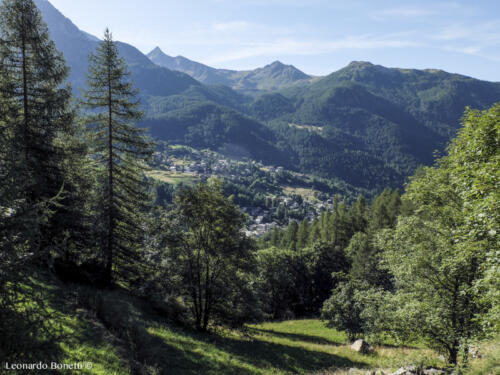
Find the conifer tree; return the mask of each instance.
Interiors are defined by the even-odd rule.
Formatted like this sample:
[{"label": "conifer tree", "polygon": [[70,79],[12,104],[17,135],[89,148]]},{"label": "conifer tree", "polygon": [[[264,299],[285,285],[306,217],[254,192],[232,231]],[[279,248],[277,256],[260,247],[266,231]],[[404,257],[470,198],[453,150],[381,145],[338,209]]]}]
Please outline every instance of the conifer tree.
[{"label": "conifer tree", "polygon": [[63,86],[68,70],[62,57],[49,37],[47,27],[43,22],[40,13],[32,0],[4,0],[0,5],[0,261],[1,268],[0,281],[0,352],[13,360],[27,358],[33,351],[33,347],[39,348],[43,346],[42,341],[50,337],[48,311],[41,296],[23,284],[35,265],[42,265],[59,250],[62,243],[77,232],[73,230],[80,222],[82,205],[77,203],[84,201],[84,195],[77,199],[79,169],[75,163],[85,152],[85,144],[78,141],[78,129],[74,127],[74,113],[70,106],[71,94],[69,86]]},{"label": "conifer tree", "polygon": [[320,222],[318,219],[314,219],[311,225],[310,226],[308,244],[314,244],[315,242],[320,240],[321,236],[320,229]]},{"label": "conifer tree", "polygon": [[120,58],[117,47],[110,32],[106,30],[102,41],[96,51],[89,59],[88,88],[84,94],[84,106],[92,111],[87,120],[94,135],[94,153],[99,166],[100,201],[102,224],[101,243],[103,254],[105,283],[111,283],[114,272],[125,273],[141,263],[138,247],[141,241],[143,232],[141,228],[142,216],[150,200],[147,184],[144,178],[144,173],[147,168],[145,161],[151,156],[153,148],[150,139],[144,134],[144,130],[133,126],[142,117],[136,91],[129,79],[129,75],[124,60]]},{"label": "conifer tree", "polygon": [[300,224],[298,228],[297,237],[297,249],[301,249],[307,246],[308,242],[309,234],[309,223],[307,219],[305,218]]},{"label": "conifer tree", "polygon": [[[61,199],[66,191],[67,182],[63,165],[68,155],[60,138],[71,134],[74,114],[70,107],[71,92],[69,86],[63,86],[68,70],[62,57],[49,37],[47,26],[43,23],[40,13],[32,0],[4,0],[0,7],[0,75],[1,147],[0,154],[3,185],[0,192],[1,205],[10,209],[11,213],[3,222],[2,230],[9,230],[12,238],[16,238],[28,245],[30,251],[38,253],[41,248],[48,249],[56,237],[64,231],[64,227],[54,225],[54,218],[64,204]],[[10,236],[5,232],[6,239]]]}]

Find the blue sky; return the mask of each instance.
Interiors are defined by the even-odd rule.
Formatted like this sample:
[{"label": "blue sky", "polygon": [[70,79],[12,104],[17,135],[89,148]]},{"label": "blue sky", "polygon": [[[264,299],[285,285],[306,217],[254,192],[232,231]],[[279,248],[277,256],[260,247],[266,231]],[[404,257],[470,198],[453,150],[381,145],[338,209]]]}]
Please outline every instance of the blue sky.
[{"label": "blue sky", "polygon": [[426,1],[296,0],[76,0],[50,0],[52,4],[67,16],[80,28],[99,37],[107,25],[117,39],[132,44],[146,53],[158,45],[168,55],[180,55],[218,68],[251,69],[278,60],[293,65],[309,74],[324,75],[339,69],[356,59],[391,67],[414,68],[435,68],[493,81],[500,81],[500,1],[492,0],[458,1]]}]

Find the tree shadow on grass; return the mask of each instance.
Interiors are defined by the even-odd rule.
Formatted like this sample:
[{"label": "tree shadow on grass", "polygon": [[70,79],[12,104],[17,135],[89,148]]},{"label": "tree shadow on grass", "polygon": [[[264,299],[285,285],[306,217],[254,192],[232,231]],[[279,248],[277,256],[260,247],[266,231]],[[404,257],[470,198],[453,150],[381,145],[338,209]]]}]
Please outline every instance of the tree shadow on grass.
[{"label": "tree shadow on grass", "polygon": [[254,328],[252,327],[248,329],[251,333],[268,335],[273,336],[281,337],[293,341],[301,341],[310,343],[315,344],[325,345],[340,346],[345,344],[340,342],[327,339],[327,338],[311,335],[291,333],[281,332],[277,332],[273,330],[268,330],[260,328]]},{"label": "tree shadow on grass", "polygon": [[209,354],[205,355],[200,353],[200,347],[197,345],[184,345],[180,348],[171,344],[163,338],[154,334],[148,334],[149,348],[147,356],[144,360],[157,370],[160,374],[171,375],[199,375],[203,374],[224,375],[224,374],[231,375],[235,374],[248,375],[252,375],[257,373],[250,368],[243,367],[240,363],[235,363],[234,361],[215,358]]},{"label": "tree shadow on grass", "polygon": [[363,367],[367,364],[360,362],[356,362],[344,357],[328,353],[292,346],[256,340],[252,341],[244,341],[235,339],[223,338],[221,344],[221,348],[226,351],[233,353],[245,361],[253,364],[257,367],[262,368],[273,367],[289,373],[298,373],[314,371],[332,367]]},{"label": "tree shadow on grass", "polygon": [[[162,366],[162,373],[175,374],[255,374],[267,369],[271,372],[281,371],[285,373],[293,374],[317,371],[327,368],[336,367],[342,368],[349,367],[355,367],[360,368],[368,365],[362,362],[356,362],[344,357],[319,351],[310,350],[304,348],[258,340],[246,340],[235,338],[203,334],[184,328],[179,327],[173,329],[184,337],[188,337],[194,343],[190,345],[184,345],[180,355],[175,354],[168,342],[157,336],[154,346],[158,348],[164,348],[168,368]],[[229,361],[224,361],[208,355],[204,356],[199,355],[200,345],[195,342],[203,342],[208,343],[213,347],[229,356]],[[244,367],[245,363],[249,367]]]},{"label": "tree shadow on grass", "polygon": [[[353,361],[341,356],[294,346],[268,342],[257,339],[242,339],[232,336],[202,334],[191,329],[173,324],[160,318],[136,298],[128,297],[116,291],[107,293],[89,289],[89,296],[99,292],[103,297],[105,311],[103,316],[89,319],[75,319],[78,313],[76,304],[67,302],[76,295],[81,296],[82,290],[77,290],[70,287],[60,287],[55,283],[50,283],[50,287],[45,290],[45,299],[53,312],[55,320],[63,319],[65,331],[53,344],[64,342],[76,348],[104,348],[110,344],[122,362],[120,365],[130,369],[131,373],[148,373],[155,369],[158,374],[178,375],[231,375],[236,374],[247,375],[260,374],[264,371],[290,373],[290,374],[312,372],[331,367],[366,367],[366,363]],[[328,340],[311,336],[269,332],[272,335],[314,343],[339,345]],[[117,366],[106,361],[115,357],[97,358],[71,358],[77,361],[93,361],[99,363],[112,373],[112,366]],[[60,345],[54,345],[53,350],[48,359],[68,358],[60,352]],[[79,356],[81,351],[77,350],[70,355]],[[91,350],[81,354],[88,355],[96,352]]]},{"label": "tree shadow on grass", "polygon": [[[63,335],[61,328],[51,322],[54,313],[49,300],[51,296],[42,287],[30,278],[29,269],[18,279],[14,279],[11,286],[10,293],[12,303],[2,307],[0,329],[0,371],[6,368],[5,363],[45,363],[59,359],[62,353],[57,343]],[[14,371],[10,372],[19,373]]]}]

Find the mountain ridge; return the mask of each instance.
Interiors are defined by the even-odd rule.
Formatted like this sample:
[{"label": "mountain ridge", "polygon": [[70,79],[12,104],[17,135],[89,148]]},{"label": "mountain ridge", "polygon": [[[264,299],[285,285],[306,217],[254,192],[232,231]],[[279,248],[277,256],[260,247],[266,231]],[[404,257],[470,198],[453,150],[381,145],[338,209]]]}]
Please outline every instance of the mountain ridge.
[{"label": "mountain ridge", "polygon": [[[75,93],[79,94],[79,89],[85,85],[89,53],[94,52],[99,43],[99,39],[79,29],[70,19],[65,16],[47,0],[33,0],[40,10],[49,30],[50,35],[59,50],[62,51],[67,63],[71,68],[69,79],[75,89]],[[125,59],[137,87],[143,95],[169,95],[181,92],[193,85],[199,85],[199,82],[184,73],[176,72],[157,66],[136,48],[128,43],[116,41],[120,55]]]},{"label": "mountain ridge", "polygon": [[[430,165],[434,159],[434,150],[442,152],[446,144],[456,133],[466,105],[483,110],[500,100],[500,83],[482,81],[469,77],[433,69],[425,70],[390,68],[364,61],[356,61],[326,76],[312,78],[293,67],[277,61],[260,68],[242,72],[215,69],[180,56],[173,58],[164,54],[159,48],[152,51],[172,64],[192,64],[192,69],[229,80],[229,84],[205,84],[185,73],[159,66],[135,47],[123,42],[116,43],[128,66],[135,85],[141,92],[141,102],[146,116],[140,126],[150,127],[155,135],[161,140],[217,150],[223,149],[227,143],[243,151],[253,159],[330,179],[343,180],[348,184],[375,192],[387,186],[402,186],[406,178],[421,164]],[[70,80],[76,89],[84,85],[87,66],[87,55],[96,48],[98,41],[79,29],[46,0],[36,0],[58,49],[62,51],[72,70]]]},{"label": "mountain ridge", "polygon": [[189,59],[183,56],[172,57],[164,53],[159,47],[155,47],[152,51],[147,54],[151,61],[160,66],[186,73],[201,82],[207,84],[221,84],[229,86],[237,90],[244,91],[277,90],[296,83],[310,80],[312,77],[304,73],[292,65],[286,65],[279,61],[275,61],[265,66],[250,70],[245,70],[241,71],[226,69],[218,69]]}]

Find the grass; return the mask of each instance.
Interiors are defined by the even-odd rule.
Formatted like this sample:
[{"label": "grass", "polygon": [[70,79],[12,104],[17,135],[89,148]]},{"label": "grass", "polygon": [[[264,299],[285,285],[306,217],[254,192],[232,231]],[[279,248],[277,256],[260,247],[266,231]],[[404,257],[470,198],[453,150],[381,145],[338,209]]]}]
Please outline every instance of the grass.
[{"label": "grass", "polygon": [[475,375],[496,375],[500,374],[500,334],[497,337],[486,342],[479,346],[480,358],[471,359],[470,364],[470,374]]},{"label": "grass", "polygon": [[[37,360],[26,361],[30,363],[36,363],[40,361],[49,364],[53,362],[63,364],[82,363],[83,367],[78,373],[83,374],[114,375],[128,374],[126,362],[120,355],[120,351],[109,338],[109,334],[103,326],[94,320],[83,318],[84,312],[76,307],[74,289],[65,287],[45,275],[38,275],[27,280],[23,286],[26,295],[37,295],[36,302],[32,301],[32,307],[46,317],[45,326],[49,327],[49,331],[44,331],[44,343],[40,337],[35,337],[41,342],[33,342],[34,346],[41,353],[29,353],[29,357]],[[91,363],[92,368],[87,369],[86,363]],[[67,370],[54,373],[72,373]],[[42,342],[44,347],[37,348]],[[15,371],[9,371],[9,374],[15,374]],[[1,368],[5,369],[4,365],[0,363]]]},{"label": "grass", "polygon": [[290,195],[294,195],[294,194],[302,196],[303,199],[307,200],[312,202],[319,201],[314,195],[315,190],[311,188],[297,187],[287,186],[283,188],[284,193],[290,196]]},{"label": "grass", "polygon": [[154,170],[150,172],[149,171],[148,176],[161,181],[166,182],[170,184],[177,185],[181,183],[188,185],[193,185],[200,181],[198,177],[191,173],[183,173],[175,172],[160,170]]},{"label": "grass", "polygon": [[351,367],[367,369],[394,369],[406,364],[421,363],[440,365],[435,352],[427,349],[377,346],[373,355],[362,355],[351,350],[345,334],[328,328],[319,320],[298,320],[247,325],[245,330],[223,330],[210,334],[202,334],[164,319],[144,301],[134,297],[122,290],[100,291],[90,288],[65,285],[47,276],[33,278],[30,287],[42,294],[51,315],[51,327],[57,327],[56,346],[47,360],[62,363],[91,362],[94,367],[77,372],[83,374],[128,375],[138,368],[142,370],[133,373],[197,375],[270,374],[317,374],[322,373],[337,374]]}]

